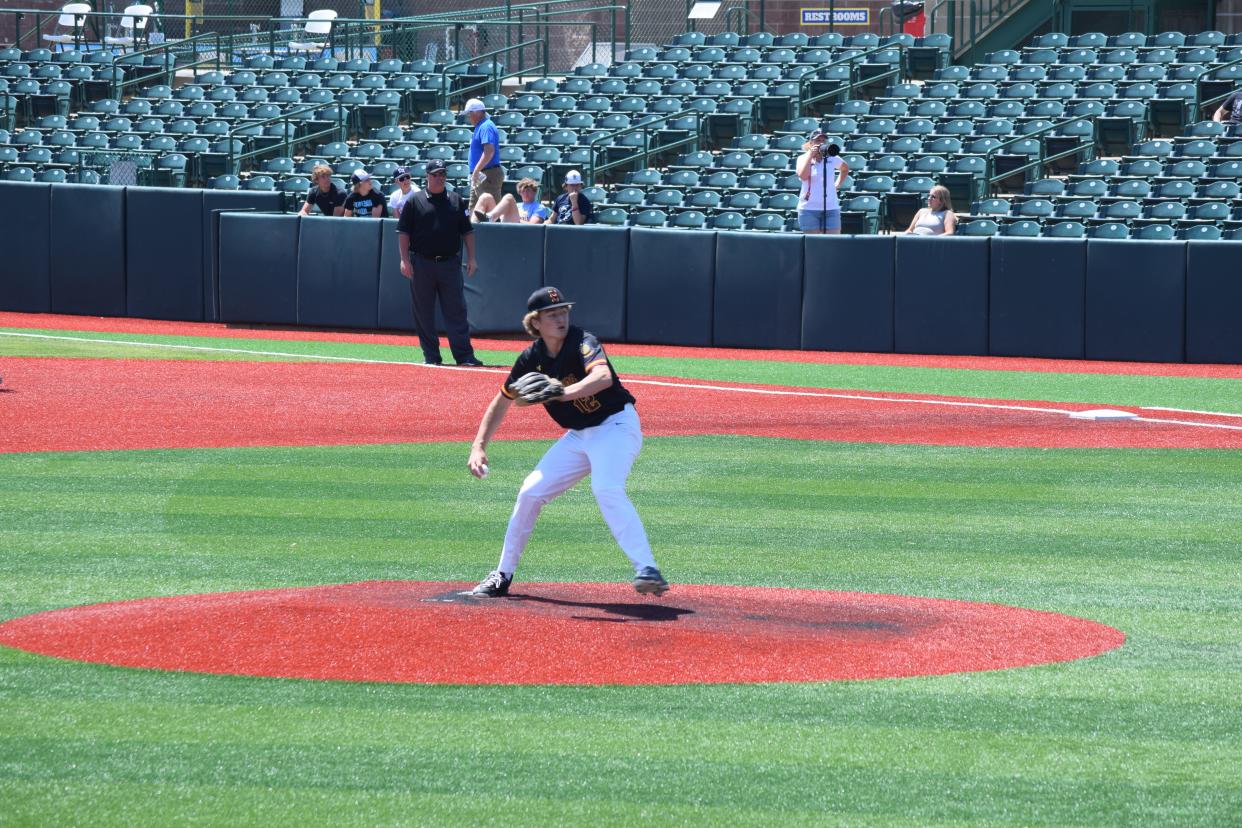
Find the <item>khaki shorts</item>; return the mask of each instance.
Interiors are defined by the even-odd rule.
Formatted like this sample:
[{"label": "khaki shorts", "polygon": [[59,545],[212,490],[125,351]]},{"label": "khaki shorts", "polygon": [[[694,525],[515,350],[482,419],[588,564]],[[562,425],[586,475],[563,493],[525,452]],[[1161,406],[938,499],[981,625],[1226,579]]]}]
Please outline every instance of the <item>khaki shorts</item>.
[{"label": "khaki shorts", "polygon": [[490,193],[497,203],[500,199],[504,180],[504,174],[500,165],[482,170],[486,180],[478,186],[471,185],[469,203],[467,208],[473,213],[479,196],[484,193]]}]

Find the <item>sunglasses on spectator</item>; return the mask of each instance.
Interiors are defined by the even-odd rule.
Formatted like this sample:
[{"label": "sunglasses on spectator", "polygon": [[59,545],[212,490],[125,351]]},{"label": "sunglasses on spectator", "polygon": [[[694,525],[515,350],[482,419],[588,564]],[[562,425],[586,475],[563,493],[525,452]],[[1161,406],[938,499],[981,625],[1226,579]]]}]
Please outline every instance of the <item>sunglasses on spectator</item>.
[{"label": "sunglasses on spectator", "polygon": [[395,179],[399,182],[402,181],[406,181],[410,180],[410,176],[408,175],[401,175],[403,176],[399,176]]},{"label": "sunglasses on spectator", "polygon": [[427,173],[429,177],[447,177],[447,173],[444,171],[440,171],[436,172]]}]

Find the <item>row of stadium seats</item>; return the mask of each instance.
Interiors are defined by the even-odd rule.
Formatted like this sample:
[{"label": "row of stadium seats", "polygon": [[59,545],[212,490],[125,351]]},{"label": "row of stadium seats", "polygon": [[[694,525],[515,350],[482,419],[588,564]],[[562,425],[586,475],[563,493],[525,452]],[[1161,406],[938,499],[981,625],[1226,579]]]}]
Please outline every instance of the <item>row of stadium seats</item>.
[{"label": "row of stadium seats", "polygon": [[[983,157],[1009,138],[1044,129],[1066,114],[1127,121],[1126,137],[1143,137],[1149,102],[1172,98],[1178,107],[1198,94],[1188,57],[1203,71],[1232,54],[1225,42],[1140,44],[1038,45],[1055,51],[1048,66],[1020,63],[1027,57],[1050,57],[1032,52],[992,56],[996,63],[973,67],[936,67],[927,83],[887,83],[874,100],[843,101],[824,119],[788,119],[772,134],[742,132],[756,123],[741,117],[755,98],[798,95],[796,78],[817,61],[881,45],[879,39],[756,38],[753,43],[724,37],[718,44],[689,32],[664,48],[639,47],[611,67],[582,67],[575,77],[533,79],[520,94],[486,96],[487,104],[506,133],[503,155],[511,182],[522,173],[541,176],[557,164],[587,166],[590,140],[652,114],[694,108],[709,116],[721,103],[739,104],[733,140],[714,153],[700,149],[664,159],[659,183],[632,181],[601,192],[603,209],[668,211],[667,223],[698,211],[703,217],[769,229],[774,216],[787,228],[792,220],[793,162],[810,124],[826,126],[843,146],[852,171],[843,199],[848,211],[892,219],[889,202],[898,203],[956,175],[976,182],[987,168]],[[157,83],[124,102],[104,100],[91,104],[114,130],[107,148],[162,153],[145,161],[151,168],[178,167],[201,179],[200,156],[250,149],[251,135],[223,142],[231,130],[278,113],[259,100],[277,95],[322,93],[336,104],[340,95],[378,90],[410,74],[412,66],[392,61],[309,61],[299,64],[250,58],[247,69],[205,73],[178,90]],[[452,179],[464,179],[463,152],[470,133],[454,111],[422,113],[404,129],[393,122],[369,129],[357,141],[322,144],[296,168],[303,172],[310,161],[327,160],[342,180],[363,164],[382,178],[400,163],[415,171],[431,157],[453,161]],[[1146,153],[1137,148],[1114,169],[1078,167],[1075,175],[1121,186],[1127,175],[1163,187],[1169,177],[1197,191],[1238,177],[1230,136],[1216,133],[1214,142],[1166,141],[1170,151]],[[76,173],[70,157],[49,156],[37,130],[25,130],[0,160],[39,177]],[[252,175],[212,174],[213,185],[296,191],[306,181],[293,173],[294,158],[267,158]],[[68,122],[40,121],[55,152],[98,148],[98,130],[71,131]],[[722,193],[703,183],[720,173],[734,175],[734,187],[754,184],[754,191]],[[1038,138],[1007,147],[1008,156],[1039,152]],[[619,153],[642,147],[643,135],[633,132],[619,141]],[[866,57],[880,65],[901,54],[895,47]],[[900,37],[887,45],[915,46],[913,38]],[[1168,62],[1157,49],[1180,49]],[[1084,133],[1066,127],[1061,134],[1075,139]],[[957,191],[977,195],[973,183]]]}]

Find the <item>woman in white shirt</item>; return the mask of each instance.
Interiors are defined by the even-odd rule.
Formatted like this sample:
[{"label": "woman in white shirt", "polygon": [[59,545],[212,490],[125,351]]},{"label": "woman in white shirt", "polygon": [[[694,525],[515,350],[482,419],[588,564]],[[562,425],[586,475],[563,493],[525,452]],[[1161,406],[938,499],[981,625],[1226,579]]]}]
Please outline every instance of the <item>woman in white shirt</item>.
[{"label": "woman in white shirt", "polygon": [[919,210],[913,218],[909,227],[905,232],[909,234],[929,236],[955,235],[957,223],[957,215],[953,212],[949,190],[942,185],[934,185],[929,192],[928,206]]},{"label": "woman in white shirt", "polygon": [[[800,231],[810,234],[840,234],[841,224],[838,191],[849,172],[849,167],[840,156],[840,147],[835,144],[824,145],[826,136],[822,129],[816,129],[810,135],[797,162],[796,171],[802,183],[798,205],[798,223]],[[831,178],[831,185],[824,186]]]}]

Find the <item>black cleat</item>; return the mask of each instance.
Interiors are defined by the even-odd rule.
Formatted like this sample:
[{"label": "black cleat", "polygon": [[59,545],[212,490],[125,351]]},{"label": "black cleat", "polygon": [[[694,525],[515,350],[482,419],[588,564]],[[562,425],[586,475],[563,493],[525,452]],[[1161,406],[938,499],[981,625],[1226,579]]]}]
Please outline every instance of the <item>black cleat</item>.
[{"label": "black cleat", "polygon": [[633,584],[636,591],[641,594],[647,594],[659,596],[668,591],[669,585],[657,568],[649,566],[643,568],[638,572],[633,580]]},{"label": "black cleat", "polygon": [[484,363],[473,357],[471,357],[464,360],[457,361],[457,365],[467,367],[484,367]]},{"label": "black cleat", "polygon": [[513,578],[497,570],[492,572],[479,584],[471,591],[471,595],[481,597],[501,597],[507,595]]}]

